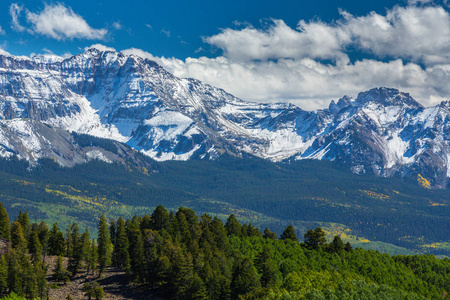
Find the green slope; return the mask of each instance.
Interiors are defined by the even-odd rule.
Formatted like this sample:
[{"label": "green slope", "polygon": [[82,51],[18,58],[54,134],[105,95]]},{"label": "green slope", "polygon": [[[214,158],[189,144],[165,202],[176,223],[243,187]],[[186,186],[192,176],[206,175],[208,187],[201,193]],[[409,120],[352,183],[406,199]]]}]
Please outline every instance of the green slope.
[{"label": "green slope", "polygon": [[102,212],[113,218],[149,214],[159,203],[172,210],[182,206],[222,217],[234,212],[243,222],[249,222],[262,228],[267,226],[279,233],[291,222],[300,234],[315,226],[322,226],[331,235],[337,234],[359,246],[399,254],[405,254],[414,251],[448,255],[450,251],[448,244],[450,237],[450,196],[447,190],[431,190],[423,187],[415,180],[408,181],[397,178],[386,179],[368,175],[355,175],[330,162],[316,161],[305,161],[277,164],[254,158],[240,159],[225,157],[217,161],[157,162],[147,160],[152,169],[137,168],[132,166],[94,162],[69,169],[61,168],[50,161],[42,161],[40,166],[29,171],[25,162],[0,160],[0,200],[14,219],[20,208],[28,211],[32,219],[43,219],[49,222],[58,221],[63,227],[75,221],[81,226],[96,227],[95,220]]}]

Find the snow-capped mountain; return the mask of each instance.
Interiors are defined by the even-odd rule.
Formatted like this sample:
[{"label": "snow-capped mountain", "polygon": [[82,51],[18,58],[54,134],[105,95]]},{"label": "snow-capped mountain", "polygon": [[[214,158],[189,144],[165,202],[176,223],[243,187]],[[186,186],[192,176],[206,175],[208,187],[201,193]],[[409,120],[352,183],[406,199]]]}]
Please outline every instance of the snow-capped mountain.
[{"label": "snow-capped mountain", "polygon": [[[287,103],[266,104],[245,102],[219,89],[193,79],[177,78],[153,61],[136,56],[91,48],[84,53],[65,59],[54,56],[21,57],[0,55],[0,156],[7,157],[14,155],[31,160],[52,156],[64,166],[102,156],[68,154],[72,151],[64,151],[64,160],[54,150],[58,134],[64,139],[63,130],[93,135],[122,142],[157,160],[204,158],[213,159],[226,152],[237,156],[247,153],[275,161],[306,158],[336,160],[350,166],[355,173],[373,172],[382,176],[389,176],[399,172],[403,174],[420,173],[438,186],[443,186],[450,175],[449,120],[449,102],[444,102],[435,107],[424,108],[407,94],[394,89],[378,88],[359,94],[356,99],[344,97],[327,109],[309,112]],[[76,142],[66,138],[68,144]]]}]

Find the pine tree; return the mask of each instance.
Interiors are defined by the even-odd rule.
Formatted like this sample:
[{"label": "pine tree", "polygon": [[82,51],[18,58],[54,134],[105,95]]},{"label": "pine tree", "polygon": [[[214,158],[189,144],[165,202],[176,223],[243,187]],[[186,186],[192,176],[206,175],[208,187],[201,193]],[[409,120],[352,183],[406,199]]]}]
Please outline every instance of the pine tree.
[{"label": "pine tree", "polygon": [[0,295],[4,294],[5,293],[8,286],[8,275],[7,262],[4,254],[0,258]]},{"label": "pine tree", "polygon": [[25,252],[27,247],[27,242],[25,238],[21,224],[19,221],[15,221],[12,226],[11,231],[11,239],[12,247],[17,250],[23,252]]},{"label": "pine tree", "polygon": [[28,256],[24,254],[25,255],[21,255],[21,260],[22,274],[21,274],[23,285],[23,292],[26,298],[31,299],[32,299],[36,298],[38,294],[37,277],[34,266],[32,264]]},{"label": "pine tree", "polygon": [[111,218],[109,227],[110,233],[111,242],[113,246],[113,248],[114,248],[116,244],[116,233],[117,229],[116,227],[116,223],[114,219],[112,219]]},{"label": "pine tree", "polygon": [[47,267],[40,261],[35,261],[34,266],[34,272],[36,276],[37,292],[38,295],[40,299],[44,299],[45,295],[48,293],[47,288],[47,282],[46,278],[47,274]]},{"label": "pine tree", "polygon": [[7,279],[8,283],[8,287],[9,291],[17,293],[19,295],[23,295],[23,276],[18,252],[13,248],[10,253],[8,259],[8,275]]},{"label": "pine tree", "polygon": [[65,240],[63,234],[59,229],[58,223],[54,223],[52,228],[50,231],[49,242],[48,251],[50,255],[57,255],[57,256],[66,254],[65,253]]},{"label": "pine tree", "polygon": [[29,252],[32,256],[32,259],[33,261],[42,260],[42,248],[38,235],[37,228],[32,230],[30,234],[30,241],[28,246]]},{"label": "pine tree", "polygon": [[98,253],[98,249],[95,240],[92,240],[90,251],[89,260],[88,269],[87,271],[95,272],[97,271]]},{"label": "pine tree", "polygon": [[107,266],[111,264],[111,258],[112,248],[110,236],[110,233],[108,229],[108,225],[105,217],[103,213],[99,221],[98,230],[98,247],[99,269],[99,277],[103,272]]},{"label": "pine tree", "polygon": [[236,218],[234,214],[231,214],[227,220],[225,227],[226,230],[228,235],[234,235],[240,237],[242,233],[241,230],[242,230],[242,226],[241,225]]},{"label": "pine tree", "polygon": [[69,272],[71,272],[72,276],[75,276],[78,272],[80,268],[81,264],[82,256],[82,242],[80,236],[78,227],[76,223],[74,223],[71,227],[70,237],[72,245],[71,246],[72,248],[70,252],[68,267]]},{"label": "pine tree", "polygon": [[343,252],[345,246],[341,239],[337,234],[334,238],[330,245],[330,252],[339,254]]},{"label": "pine tree", "polygon": [[270,231],[268,227],[266,227],[264,231],[264,233],[263,238],[268,239],[277,239],[277,234],[274,232]]},{"label": "pine tree", "polygon": [[152,229],[152,221],[151,217],[147,214],[143,217],[143,219],[140,226],[142,232],[143,231],[147,229]]},{"label": "pine tree", "polygon": [[82,234],[81,239],[81,255],[80,259],[84,264],[84,266],[88,267],[89,265],[89,259],[91,252],[91,246],[90,235],[88,229],[86,228],[85,232]]},{"label": "pine tree", "polygon": [[160,206],[157,206],[151,217],[153,224],[152,229],[156,230],[167,229],[167,228],[169,221],[169,213],[163,206],[159,205]]},{"label": "pine tree", "polygon": [[42,248],[42,252],[44,260],[48,252],[48,248],[50,233],[46,224],[44,221],[41,221],[41,222],[38,227],[38,235]]},{"label": "pine tree", "polygon": [[127,230],[128,240],[130,244],[129,249],[130,260],[131,270],[134,278],[139,282],[144,282],[146,278],[146,274],[147,264],[145,258],[143,238],[140,228],[139,221],[134,217],[132,221],[128,223]]},{"label": "pine tree", "polygon": [[322,246],[325,245],[326,241],[325,236],[325,232],[319,227],[314,230],[311,229],[307,231],[308,232],[304,234],[304,241],[307,247],[311,249],[317,249]]},{"label": "pine tree", "polygon": [[64,268],[63,263],[63,259],[61,255],[59,256],[58,256],[55,268],[53,270],[53,277],[55,281],[62,281],[65,285],[69,280],[69,272]]},{"label": "pine tree", "polygon": [[117,222],[116,241],[116,245],[114,249],[114,265],[129,272],[130,266],[129,243],[124,219],[120,217]]},{"label": "pine tree", "polygon": [[297,236],[294,229],[292,225],[288,225],[280,237],[280,239],[284,240],[288,239],[296,241],[298,241]]},{"label": "pine tree", "polygon": [[28,239],[30,230],[30,222],[28,214],[28,212],[22,213],[22,210],[20,210],[19,215],[17,220],[20,222],[23,232],[24,237],[27,239]]},{"label": "pine tree", "polygon": [[240,295],[244,295],[260,287],[260,283],[255,270],[250,259],[246,257],[245,258],[237,260],[233,268],[233,272],[231,285],[232,297],[233,299],[237,299]]},{"label": "pine tree", "polygon": [[10,241],[11,239],[11,235],[10,220],[5,208],[1,202],[0,204],[0,238],[7,240],[5,241]]},{"label": "pine tree", "polygon": [[273,263],[271,259],[271,252],[270,248],[266,245],[264,245],[262,250],[256,258],[255,263],[255,267],[257,268],[260,275],[260,280],[262,287],[272,287],[276,285],[278,277],[277,271],[277,267]]},{"label": "pine tree", "polygon": [[352,252],[353,250],[352,246],[351,246],[350,242],[347,242],[344,247],[344,250],[347,252]]},{"label": "pine tree", "polygon": [[226,230],[222,222],[219,218],[215,217],[211,223],[210,228],[215,240],[215,242],[218,248],[226,253],[228,253],[230,249],[230,246]]}]

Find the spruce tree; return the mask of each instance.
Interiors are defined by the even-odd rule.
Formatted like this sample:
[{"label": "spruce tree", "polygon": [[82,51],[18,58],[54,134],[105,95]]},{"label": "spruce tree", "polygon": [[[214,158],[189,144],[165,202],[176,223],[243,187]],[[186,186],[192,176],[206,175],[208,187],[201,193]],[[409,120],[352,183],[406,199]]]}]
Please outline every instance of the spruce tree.
[{"label": "spruce tree", "polygon": [[98,252],[98,249],[95,241],[93,238],[90,249],[89,262],[87,271],[89,272],[89,271],[93,273],[97,271]]},{"label": "spruce tree", "polygon": [[69,272],[71,272],[72,276],[75,276],[78,272],[80,268],[82,257],[82,242],[79,234],[79,230],[77,225],[75,222],[71,227],[70,237],[72,245],[71,246],[72,248],[70,252],[68,267]]},{"label": "spruce tree", "polygon": [[262,250],[257,256],[255,260],[255,265],[260,275],[260,280],[262,287],[272,287],[276,285],[278,278],[278,272],[276,265],[272,262],[271,257],[271,252],[270,248],[266,245],[264,245]]},{"label": "spruce tree", "polygon": [[5,208],[1,202],[0,204],[0,238],[7,240],[5,241],[10,241],[11,239],[11,231],[10,220]]},{"label": "spruce tree", "polygon": [[268,239],[277,239],[277,234],[274,232],[270,231],[268,227],[266,227],[264,231],[264,233],[263,238]]},{"label": "spruce tree", "polygon": [[304,234],[304,241],[307,247],[311,249],[317,249],[322,246],[325,245],[326,241],[325,236],[325,232],[319,227],[314,230],[311,229],[307,231],[308,232]]},{"label": "spruce tree", "polygon": [[167,228],[169,221],[169,212],[162,206],[160,205],[156,207],[156,208],[152,215],[151,219],[153,224],[152,229],[156,230],[167,229]]},{"label": "spruce tree", "polygon": [[231,214],[227,220],[225,227],[226,230],[228,235],[234,235],[240,237],[241,237],[242,232],[242,227],[241,225],[236,218],[234,214]]},{"label": "spruce tree", "polygon": [[52,228],[50,231],[49,242],[48,251],[50,255],[57,255],[57,256],[66,254],[65,253],[65,240],[63,234],[59,229],[58,223],[54,223]]},{"label": "spruce tree", "polygon": [[114,219],[112,219],[111,218],[109,227],[110,233],[111,242],[113,246],[114,249],[116,242],[116,234],[117,228],[116,223]]},{"label": "spruce tree", "polygon": [[69,272],[64,268],[63,263],[63,258],[60,254],[60,256],[58,256],[56,264],[54,269],[53,270],[53,277],[55,281],[62,281],[65,285],[69,280]]},{"label": "spruce tree", "polygon": [[44,260],[48,252],[48,248],[50,233],[46,224],[44,221],[41,221],[41,222],[38,227],[38,235],[42,248],[42,252]]},{"label": "spruce tree", "polygon": [[34,272],[36,276],[37,293],[40,299],[44,299],[44,298],[48,292],[47,287],[48,284],[46,279],[47,273],[47,266],[45,265],[40,261],[35,261],[34,264]]},{"label": "spruce tree", "polygon": [[22,210],[20,210],[19,215],[17,220],[19,221],[22,227],[24,237],[27,239],[28,239],[30,230],[30,220],[28,214],[28,212],[22,213]]},{"label": "spruce tree", "polygon": [[280,239],[284,240],[288,239],[296,241],[298,241],[295,231],[292,225],[288,225],[280,237]]},{"label": "spruce tree", "polygon": [[107,266],[111,264],[111,258],[112,248],[110,236],[110,233],[108,229],[108,224],[103,213],[99,221],[98,228],[98,248],[99,270],[99,277],[103,272]]},{"label": "spruce tree", "polygon": [[114,265],[129,272],[130,266],[129,243],[124,219],[120,216],[117,223],[116,238],[116,245],[114,249]]},{"label": "spruce tree", "polygon": [[245,258],[237,259],[233,268],[233,272],[231,286],[232,298],[237,300],[240,295],[244,295],[248,293],[253,291],[261,286],[256,272],[250,259],[246,257]]},{"label": "spruce tree", "polygon": [[12,247],[17,250],[22,252],[26,252],[27,246],[27,242],[24,235],[24,231],[23,230],[20,222],[19,221],[15,221],[12,226],[11,231],[11,239]]},{"label": "spruce tree", "polygon": [[21,262],[22,272],[21,277],[23,284],[23,292],[25,297],[29,299],[33,299],[37,297],[38,293],[37,279],[37,275],[34,267],[30,261],[29,257],[26,255],[22,255],[21,258]]},{"label": "spruce tree", "polygon": [[4,254],[0,258],[0,295],[4,294],[5,293],[8,286],[8,275],[7,262]]},{"label": "spruce tree", "polygon": [[330,252],[339,254],[343,252],[345,246],[341,239],[337,234],[334,238],[330,245]]},{"label": "spruce tree", "polygon": [[42,248],[38,235],[37,229],[32,229],[32,230],[30,234],[30,241],[28,247],[30,255],[31,254],[33,262],[38,260],[41,261],[42,259]]},{"label": "spruce tree", "polygon": [[8,285],[8,289],[10,292],[14,292],[18,294],[19,295],[23,295],[23,277],[20,259],[18,252],[13,248],[10,253],[8,259],[8,279],[7,277]]},{"label": "spruce tree", "polygon": [[81,239],[81,256],[80,258],[84,265],[84,266],[88,267],[89,265],[89,259],[91,252],[91,244],[90,235],[88,229],[86,228],[85,232],[82,234]]},{"label": "spruce tree", "polygon": [[147,264],[145,258],[143,237],[140,228],[139,222],[135,216],[132,221],[128,223],[127,232],[128,240],[130,244],[129,250],[131,270],[134,278],[139,282],[144,282],[146,275]]}]

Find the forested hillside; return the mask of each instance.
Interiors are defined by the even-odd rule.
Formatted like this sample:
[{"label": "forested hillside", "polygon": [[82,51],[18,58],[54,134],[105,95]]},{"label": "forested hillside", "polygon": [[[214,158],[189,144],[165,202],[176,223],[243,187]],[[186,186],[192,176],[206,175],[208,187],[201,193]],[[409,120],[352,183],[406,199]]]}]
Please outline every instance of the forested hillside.
[{"label": "forested hillside", "polygon": [[277,164],[250,157],[243,159],[224,157],[216,161],[156,162],[141,155],[140,160],[145,162],[146,167],[133,164],[112,164],[96,161],[70,168],[62,168],[50,160],[42,160],[36,167],[29,167],[28,163],[12,159],[0,161],[0,200],[11,215],[17,215],[20,208],[27,210],[32,220],[44,220],[49,223],[57,222],[65,227],[75,222],[83,227],[96,228],[96,219],[104,212],[109,218],[128,218],[153,210],[160,204],[174,211],[181,206],[219,217],[223,221],[231,214],[235,214],[238,220],[252,223],[262,228],[269,227],[279,235],[287,225],[292,224],[298,235],[310,228],[322,227],[330,238],[338,233],[344,240],[356,245],[396,254],[419,253],[450,254],[450,195],[447,190],[433,189],[422,186],[423,180],[394,178],[385,179],[370,175],[357,175],[344,171],[342,167],[331,162],[317,161],[305,161]]},{"label": "forested hillside", "polygon": [[[431,255],[407,256],[391,256],[370,250],[354,249],[349,243],[344,244],[338,235],[330,242],[325,241],[325,234],[321,228],[311,229],[303,234],[304,242],[300,242],[292,226],[287,226],[279,237],[267,227],[263,232],[249,223],[240,224],[234,215],[230,215],[224,224],[219,218],[205,214],[198,216],[192,209],[180,208],[175,212],[170,212],[162,206],[158,206],[151,215],[135,216],[130,219],[108,219],[103,215],[99,218],[97,231],[98,239],[91,240],[89,232],[83,230],[75,223],[69,226],[64,234],[57,224],[31,223],[26,212],[21,212],[11,224],[5,209],[0,204],[0,237],[3,241],[2,256],[0,262],[0,290],[1,294],[12,293],[31,299],[38,297],[45,299],[50,289],[55,288],[80,274],[86,274],[82,288],[86,298],[102,299],[106,295],[99,283],[106,270],[112,268],[124,270],[127,275],[128,283],[136,288],[147,288],[162,299],[409,299],[441,299],[450,288],[450,262],[448,258],[440,260]],[[59,257],[54,267],[50,270],[47,262],[50,255]],[[68,261],[67,267],[62,263],[63,259]]]}]

